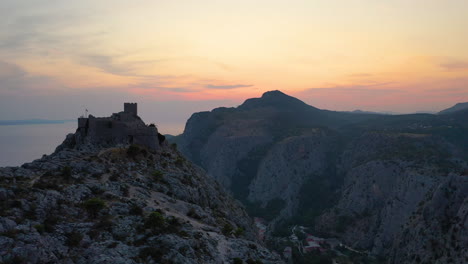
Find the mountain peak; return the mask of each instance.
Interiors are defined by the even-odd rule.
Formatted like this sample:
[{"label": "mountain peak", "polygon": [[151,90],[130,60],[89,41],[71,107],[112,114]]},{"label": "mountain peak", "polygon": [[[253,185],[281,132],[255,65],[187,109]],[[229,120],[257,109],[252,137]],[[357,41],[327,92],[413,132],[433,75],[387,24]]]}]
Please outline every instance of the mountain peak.
[{"label": "mountain peak", "polygon": [[264,93],[263,94],[261,98],[265,98],[278,97],[289,97],[289,96],[282,92],[278,90],[271,90],[273,91],[268,91]]},{"label": "mountain peak", "polygon": [[311,106],[310,106],[298,99],[294,97],[288,95],[278,90],[274,90],[272,91],[268,91],[263,94],[261,98],[254,98],[248,99],[238,108],[245,109],[249,109],[267,107],[271,107],[280,109],[295,110],[308,108],[309,109],[317,109]]}]

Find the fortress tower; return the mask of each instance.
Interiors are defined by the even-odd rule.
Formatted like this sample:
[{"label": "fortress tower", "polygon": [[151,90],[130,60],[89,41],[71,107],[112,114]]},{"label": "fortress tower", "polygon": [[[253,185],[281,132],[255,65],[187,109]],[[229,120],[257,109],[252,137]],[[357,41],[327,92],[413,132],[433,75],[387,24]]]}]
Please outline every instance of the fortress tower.
[{"label": "fortress tower", "polygon": [[124,112],[127,113],[137,116],[137,103],[124,103]]}]

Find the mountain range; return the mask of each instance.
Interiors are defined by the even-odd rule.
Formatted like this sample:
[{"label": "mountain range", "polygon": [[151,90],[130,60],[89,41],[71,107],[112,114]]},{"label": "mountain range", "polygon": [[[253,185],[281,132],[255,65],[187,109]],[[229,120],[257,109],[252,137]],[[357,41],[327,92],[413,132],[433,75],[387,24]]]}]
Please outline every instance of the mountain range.
[{"label": "mountain range", "polygon": [[261,98],[248,99],[237,108],[217,108],[211,111],[193,114],[187,122],[183,134],[172,139],[186,157],[203,168],[244,204],[251,215],[264,218],[269,222],[270,238],[285,236],[289,227],[296,225],[304,226],[316,234],[338,238],[347,244],[388,260],[388,263],[466,263],[466,254],[468,217],[468,111],[464,103],[436,114],[385,115],[370,113],[346,113],[319,109],[278,91],[263,93]]}]

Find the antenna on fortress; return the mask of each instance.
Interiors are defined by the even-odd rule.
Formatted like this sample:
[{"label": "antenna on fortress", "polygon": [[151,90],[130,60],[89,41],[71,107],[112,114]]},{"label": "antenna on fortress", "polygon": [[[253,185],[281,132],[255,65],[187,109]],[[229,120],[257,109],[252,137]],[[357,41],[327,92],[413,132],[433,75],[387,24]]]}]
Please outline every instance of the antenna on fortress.
[{"label": "antenna on fortress", "polygon": [[83,108],[85,108],[84,116],[83,114],[79,117],[84,118],[88,118],[88,111],[89,113],[88,109],[83,106]]}]

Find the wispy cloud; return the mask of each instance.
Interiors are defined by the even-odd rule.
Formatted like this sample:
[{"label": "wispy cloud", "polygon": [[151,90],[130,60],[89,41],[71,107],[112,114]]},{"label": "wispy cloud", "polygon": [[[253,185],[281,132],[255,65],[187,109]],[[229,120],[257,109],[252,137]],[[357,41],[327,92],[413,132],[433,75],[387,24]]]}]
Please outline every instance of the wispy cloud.
[{"label": "wispy cloud", "polygon": [[0,96],[8,96],[15,93],[24,94],[29,94],[33,92],[42,92],[46,93],[51,90],[64,89],[63,85],[58,82],[52,78],[48,76],[31,74],[29,73],[19,66],[15,64],[3,61],[0,61]]},{"label": "wispy cloud", "polygon": [[79,61],[83,64],[96,68],[106,73],[123,76],[131,76],[135,75],[135,66],[131,63],[117,63],[118,56],[98,55],[83,55],[78,57]]},{"label": "wispy cloud", "polygon": [[468,60],[447,60],[447,61],[441,63],[438,65],[446,70],[453,71],[465,70],[468,70]]},{"label": "wispy cloud", "polygon": [[230,85],[217,85],[210,84],[203,86],[208,89],[234,89],[241,88],[252,87],[253,85],[238,84]]}]

